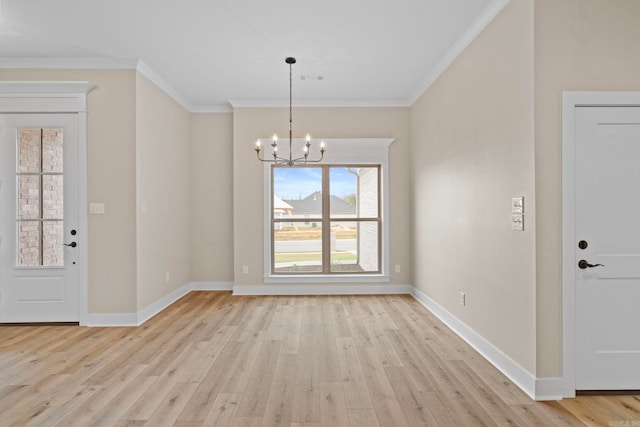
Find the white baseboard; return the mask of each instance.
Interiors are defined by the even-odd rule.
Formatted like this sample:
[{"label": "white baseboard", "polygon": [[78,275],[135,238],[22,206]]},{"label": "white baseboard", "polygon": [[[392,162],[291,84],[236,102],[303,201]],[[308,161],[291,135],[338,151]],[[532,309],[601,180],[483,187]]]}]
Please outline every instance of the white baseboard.
[{"label": "white baseboard", "polygon": [[191,290],[194,291],[233,291],[233,282],[225,282],[203,281],[194,281],[190,282]]},{"label": "white baseboard", "polygon": [[184,296],[191,291],[191,284],[188,283],[173,291],[138,311],[138,325],[141,325]]},{"label": "white baseboard", "polygon": [[533,399],[536,399],[536,377],[530,373],[498,349],[476,332],[446,310],[425,294],[413,287],[412,296],[436,316],[452,330],[504,374],[528,395]]},{"label": "white baseboard", "polygon": [[138,317],[137,313],[99,313],[97,314],[88,314],[86,324],[81,326],[96,327],[115,327],[138,326]]},{"label": "white baseboard", "polygon": [[385,294],[411,294],[412,286],[408,285],[374,284],[364,284],[360,285],[356,284],[335,285],[325,284],[320,285],[310,284],[308,285],[268,285],[246,286],[233,286],[233,295],[362,295]]},{"label": "white baseboard", "polygon": [[536,378],[535,395],[535,400],[540,401],[560,400],[564,398],[575,398],[576,395],[575,390],[568,386],[563,378]]}]

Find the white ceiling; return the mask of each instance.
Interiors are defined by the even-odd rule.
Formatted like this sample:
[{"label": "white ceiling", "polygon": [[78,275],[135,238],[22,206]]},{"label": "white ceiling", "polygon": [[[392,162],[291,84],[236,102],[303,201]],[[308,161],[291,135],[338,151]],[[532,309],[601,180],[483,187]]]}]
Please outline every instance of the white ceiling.
[{"label": "white ceiling", "polygon": [[[288,103],[288,66],[283,60],[288,56],[295,56],[293,91],[294,105],[409,105],[452,58],[452,52],[461,50],[508,0],[109,0],[0,0],[0,59],[4,65],[28,63],[27,58],[42,67],[50,63],[62,67],[60,59],[74,59],[71,63],[78,65],[99,58],[106,64],[134,63],[142,61],[194,108],[236,105],[279,105]],[[300,75],[323,76],[321,81],[313,78],[301,80]]]}]

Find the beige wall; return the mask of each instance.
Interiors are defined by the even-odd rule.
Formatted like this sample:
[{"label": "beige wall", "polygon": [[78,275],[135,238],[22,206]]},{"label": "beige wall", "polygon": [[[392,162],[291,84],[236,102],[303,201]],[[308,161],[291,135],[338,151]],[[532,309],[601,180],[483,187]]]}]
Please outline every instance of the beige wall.
[{"label": "beige wall", "polygon": [[89,259],[88,308],[90,313],[130,313],[136,310],[136,203],[135,180],[136,145],[136,72],[132,70],[34,70],[6,69],[0,71],[0,79],[8,81],[89,81],[96,86],[88,96],[88,202],[103,202],[107,206],[105,215],[89,215]]},{"label": "beige wall", "polygon": [[229,113],[191,114],[191,167],[190,171],[191,193],[190,199],[191,271],[191,281],[233,282],[233,256],[234,252],[233,225],[233,116]]},{"label": "beige wall", "polygon": [[[136,78],[136,178],[135,182],[137,198],[137,309],[140,310],[190,281],[190,113],[138,72]],[[171,278],[166,280],[167,272]]]},{"label": "beige wall", "polygon": [[[391,272],[391,284],[410,284],[410,243],[409,178],[408,164],[409,160],[409,110],[405,108],[294,108],[294,133],[302,135],[308,131],[312,136],[330,138],[393,137],[397,138],[390,148],[389,169],[390,195],[390,266],[401,264],[401,274]],[[263,285],[264,257],[263,245],[264,237],[263,206],[264,200],[263,165],[255,158],[254,143],[257,138],[268,137],[274,133],[285,136],[288,132],[288,108],[240,108],[234,110],[233,121],[234,153],[233,162],[234,209],[234,268],[235,286]],[[249,274],[245,275],[241,272],[243,264],[249,266]]]},{"label": "beige wall", "polygon": [[[500,14],[415,103],[411,110],[411,146],[413,197],[413,228],[414,286],[458,318],[531,373],[535,375],[535,250],[533,50],[533,3],[528,0],[513,0]],[[525,232],[511,230],[511,199],[515,196],[525,196]],[[466,307],[459,303],[459,292],[466,293]]]},{"label": "beige wall", "polygon": [[640,90],[640,57],[638,45],[640,41],[640,3],[636,0],[535,0],[535,88],[536,140],[537,264],[537,336],[538,377],[552,377],[561,375],[562,348],[561,281],[561,91]]}]

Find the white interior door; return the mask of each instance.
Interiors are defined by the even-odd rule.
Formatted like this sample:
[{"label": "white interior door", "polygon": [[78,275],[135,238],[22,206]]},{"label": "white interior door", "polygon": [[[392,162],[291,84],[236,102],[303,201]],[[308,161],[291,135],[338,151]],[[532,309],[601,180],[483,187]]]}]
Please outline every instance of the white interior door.
[{"label": "white interior door", "polygon": [[79,322],[78,228],[79,205],[78,166],[78,114],[1,114],[0,119],[0,322]]},{"label": "white interior door", "polygon": [[576,223],[575,261],[576,275],[576,390],[640,389],[640,107],[577,107],[576,112]]}]

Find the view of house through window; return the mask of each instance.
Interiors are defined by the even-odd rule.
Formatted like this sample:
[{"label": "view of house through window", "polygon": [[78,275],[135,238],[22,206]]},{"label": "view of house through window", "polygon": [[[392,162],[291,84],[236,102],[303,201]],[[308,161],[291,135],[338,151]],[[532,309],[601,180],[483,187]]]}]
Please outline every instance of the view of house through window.
[{"label": "view of house through window", "polygon": [[334,166],[328,165],[317,167],[272,167],[272,274],[367,274],[380,273],[380,231],[380,167],[376,165],[358,166]]}]

